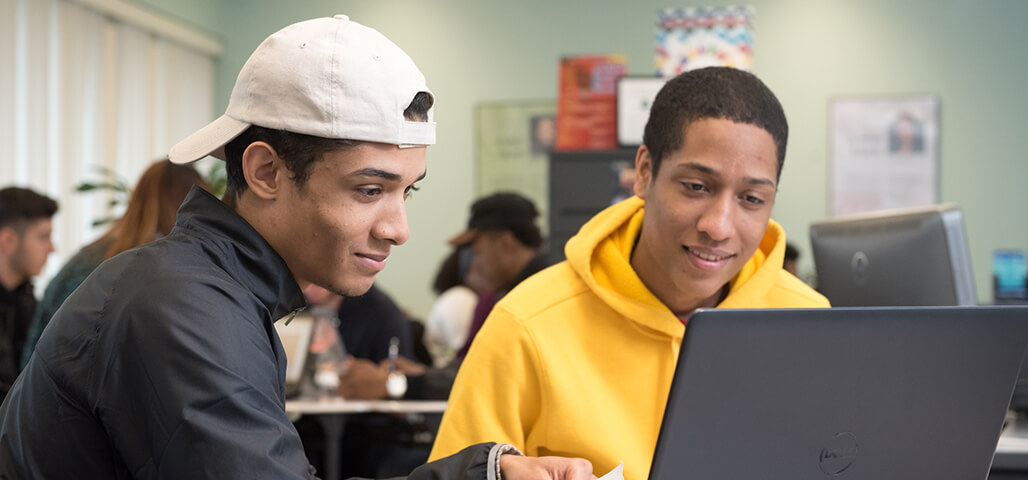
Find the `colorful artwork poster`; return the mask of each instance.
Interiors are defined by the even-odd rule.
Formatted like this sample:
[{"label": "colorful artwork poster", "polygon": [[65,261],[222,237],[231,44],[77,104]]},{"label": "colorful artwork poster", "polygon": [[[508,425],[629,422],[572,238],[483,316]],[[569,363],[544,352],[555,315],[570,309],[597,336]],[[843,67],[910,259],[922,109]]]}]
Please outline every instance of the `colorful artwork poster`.
[{"label": "colorful artwork poster", "polygon": [[935,95],[866,97],[836,98],[831,104],[830,118],[831,124],[830,203],[832,216],[842,216],[878,210],[929,206],[938,202],[938,183],[939,101]]},{"label": "colorful artwork poster", "polygon": [[475,198],[500,191],[514,191],[520,193],[533,201],[540,213],[538,224],[544,227],[549,224],[547,219],[549,186],[549,155],[554,148],[555,132],[555,103],[552,99],[478,103],[474,108],[475,138]]},{"label": "colorful artwork poster", "polygon": [[618,78],[626,74],[627,68],[627,57],[623,55],[595,55],[587,56],[568,57],[561,60],[559,72],[559,93],[557,107],[557,132],[555,148],[560,151],[577,150],[603,150],[617,148],[617,123],[616,88]]},{"label": "colorful artwork poster", "polygon": [[755,11],[753,7],[726,6],[722,7],[665,9],[658,12],[656,24],[656,64],[657,74],[664,77],[672,77],[689,70],[711,66],[727,66],[749,71],[752,67],[752,26]]}]

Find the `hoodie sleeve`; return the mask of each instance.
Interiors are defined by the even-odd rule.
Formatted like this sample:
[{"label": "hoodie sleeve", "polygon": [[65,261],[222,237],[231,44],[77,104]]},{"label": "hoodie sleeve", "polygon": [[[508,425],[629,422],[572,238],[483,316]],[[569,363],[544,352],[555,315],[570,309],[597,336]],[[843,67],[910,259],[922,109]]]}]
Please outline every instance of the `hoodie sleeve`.
[{"label": "hoodie sleeve", "polygon": [[536,425],[540,412],[540,371],[537,351],[527,330],[509,311],[499,306],[494,309],[477,335],[471,348],[460,369],[449,398],[449,403],[429,459],[434,460],[454,453],[469,444],[491,441],[513,444],[527,455],[535,456],[539,453],[525,450],[527,432],[531,425]]}]

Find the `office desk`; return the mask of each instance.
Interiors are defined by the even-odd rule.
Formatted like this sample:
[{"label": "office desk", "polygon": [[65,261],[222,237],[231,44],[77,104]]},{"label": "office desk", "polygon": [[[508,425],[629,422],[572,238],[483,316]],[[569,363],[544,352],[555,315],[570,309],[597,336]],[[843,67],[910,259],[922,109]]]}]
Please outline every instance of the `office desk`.
[{"label": "office desk", "polygon": [[989,478],[991,480],[999,480],[1028,479],[1028,426],[1022,418],[1008,424],[1004,429],[1000,437]]},{"label": "office desk", "polygon": [[346,400],[340,397],[329,397],[320,399],[300,399],[286,402],[285,408],[286,412],[294,422],[304,415],[316,415],[325,432],[325,466],[323,476],[325,480],[339,480],[339,463],[340,443],[345,425],[346,415],[360,413],[393,413],[397,414],[418,413],[442,413],[448,405],[446,401],[397,400]]}]

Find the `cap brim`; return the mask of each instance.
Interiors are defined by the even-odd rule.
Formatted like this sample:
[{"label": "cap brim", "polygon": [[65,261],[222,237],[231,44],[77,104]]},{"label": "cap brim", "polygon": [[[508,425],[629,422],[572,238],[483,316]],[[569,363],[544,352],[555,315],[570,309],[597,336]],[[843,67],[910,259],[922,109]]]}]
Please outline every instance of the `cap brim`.
[{"label": "cap brim", "polygon": [[469,229],[453,237],[448,240],[448,244],[452,246],[461,246],[466,245],[472,242],[479,231],[475,229]]},{"label": "cap brim", "polygon": [[207,125],[173,146],[169,151],[169,158],[172,163],[180,164],[189,163],[211,155],[224,161],[225,157],[223,146],[246,130],[251,124],[231,118],[226,115],[222,115]]}]

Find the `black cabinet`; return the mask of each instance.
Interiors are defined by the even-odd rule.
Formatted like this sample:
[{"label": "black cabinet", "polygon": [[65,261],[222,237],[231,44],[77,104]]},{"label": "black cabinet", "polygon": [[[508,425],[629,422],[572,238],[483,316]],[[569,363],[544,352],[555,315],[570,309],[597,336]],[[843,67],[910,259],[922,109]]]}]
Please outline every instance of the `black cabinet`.
[{"label": "black cabinet", "polygon": [[604,151],[587,151],[555,152],[550,156],[549,179],[549,248],[550,260],[554,263],[565,259],[564,245],[569,238],[576,234],[581,226],[593,216],[620,198],[619,173],[626,168],[634,168],[636,148]]}]

